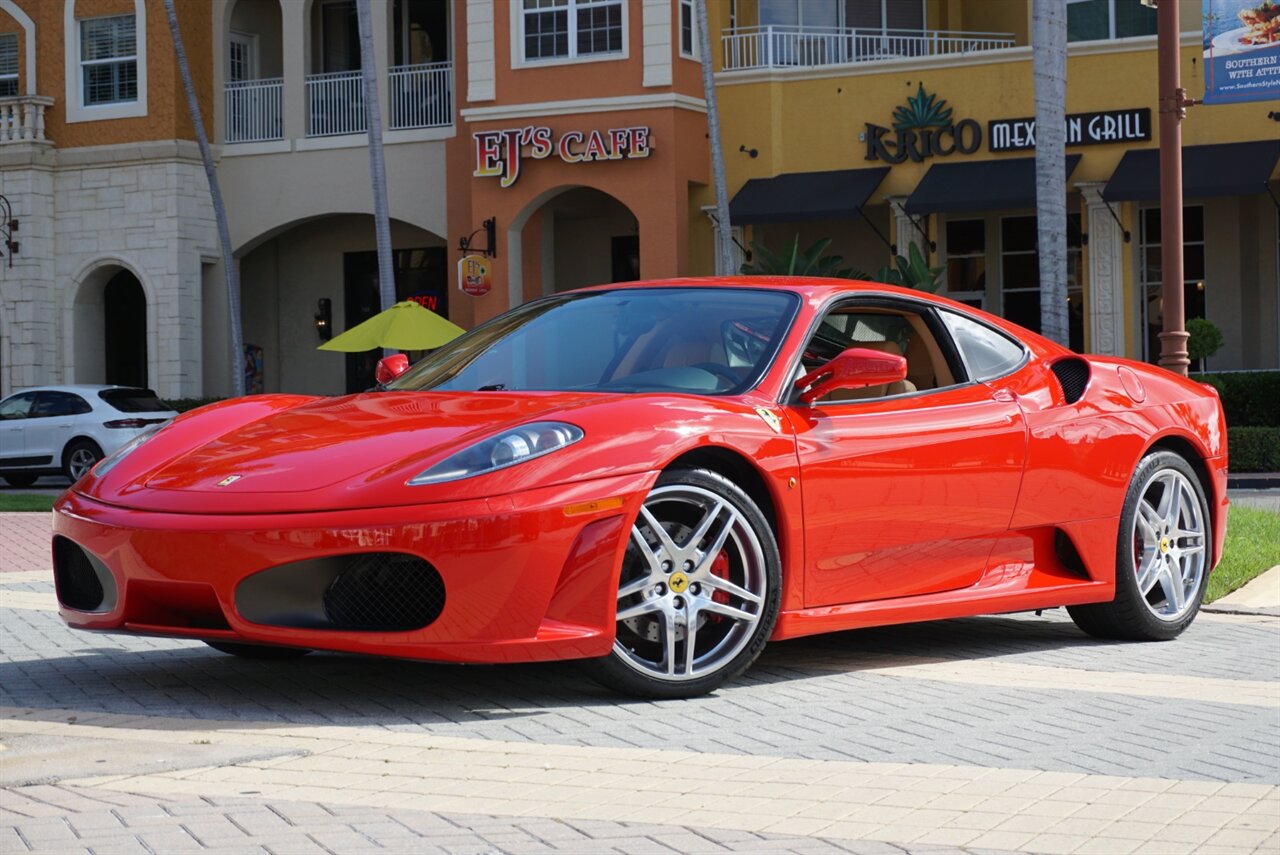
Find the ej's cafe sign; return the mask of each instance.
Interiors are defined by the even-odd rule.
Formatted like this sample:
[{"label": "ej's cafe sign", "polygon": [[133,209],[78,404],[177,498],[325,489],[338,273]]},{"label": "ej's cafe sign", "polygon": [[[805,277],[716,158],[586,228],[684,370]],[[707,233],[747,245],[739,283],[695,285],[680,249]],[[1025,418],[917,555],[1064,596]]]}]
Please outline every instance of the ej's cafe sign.
[{"label": "ej's cafe sign", "polygon": [[586,162],[644,158],[650,156],[652,145],[649,126],[642,126],[583,131],[569,130],[556,137],[549,127],[529,126],[521,128],[474,132],[476,168],[473,174],[477,177],[498,177],[502,188],[510,187],[519,179],[523,157],[540,160],[555,156],[566,163],[574,164]]}]

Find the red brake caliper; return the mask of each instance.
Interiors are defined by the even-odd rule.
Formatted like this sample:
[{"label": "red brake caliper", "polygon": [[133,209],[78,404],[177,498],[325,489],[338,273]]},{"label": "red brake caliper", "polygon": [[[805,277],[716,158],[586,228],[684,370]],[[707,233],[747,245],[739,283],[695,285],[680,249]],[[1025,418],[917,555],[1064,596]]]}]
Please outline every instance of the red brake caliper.
[{"label": "red brake caliper", "polygon": [[[713,560],[710,569],[712,575],[727,580],[729,579],[729,560],[722,550]],[[712,601],[723,604],[728,604],[730,600],[729,595],[723,591],[717,589],[712,594]],[[713,614],[708,616],[709,621],[720,622],[725,618],[720,615]]]}]

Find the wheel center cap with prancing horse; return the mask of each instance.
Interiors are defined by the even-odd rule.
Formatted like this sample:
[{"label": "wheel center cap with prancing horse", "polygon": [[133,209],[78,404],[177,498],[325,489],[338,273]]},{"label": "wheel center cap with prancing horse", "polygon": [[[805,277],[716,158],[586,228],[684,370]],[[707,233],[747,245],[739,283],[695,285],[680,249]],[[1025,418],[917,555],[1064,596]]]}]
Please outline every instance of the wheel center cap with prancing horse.
[{"label": "wheel center cap with prancing horse", "polygon": [[681,594],[685,592],[689,586],[689,577],[683,572],[677,571],[670,576],[668,583],[670,590],[675,594]]},{"label": "wheel center cap with prancing horse", "polygon": [[1166,554],[1170,551],[1171,545],[1170,539],[1167,537],[1162,537],[1159,543],[1159,549],[1162,554]]}]

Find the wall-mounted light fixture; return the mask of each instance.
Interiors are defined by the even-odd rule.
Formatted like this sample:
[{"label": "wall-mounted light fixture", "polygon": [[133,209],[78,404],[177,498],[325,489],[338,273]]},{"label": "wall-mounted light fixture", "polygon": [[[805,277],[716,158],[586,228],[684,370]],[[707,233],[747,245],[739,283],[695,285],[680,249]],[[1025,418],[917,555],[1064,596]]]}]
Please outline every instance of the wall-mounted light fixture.
[{"label": "wall-mounted light fixture", "polygon": [[317,334],[321,341],[329,341],[332,337],[332,304],[330,299],[322,297],[317,300],[317,309],[314,319]]},{"label": "wall-mounted light fixture", "polygon": [[0,213],[3,217],[3,222],[0,222],[0,237],[2,244],[8,255],[8,268],[13,266],[13,256],[19,253],[19,242],[13,239],[13,234],[18,231],[19,221],[13,217],[11,204],[5,196],[0,195]]},{"label": "wall-mounted light fixture", "polygon": [[739,152],[747,154],[750,158],[754,159],[758,157],[759,151],[755,148],[748,148],[744,145],[740,145]]}]

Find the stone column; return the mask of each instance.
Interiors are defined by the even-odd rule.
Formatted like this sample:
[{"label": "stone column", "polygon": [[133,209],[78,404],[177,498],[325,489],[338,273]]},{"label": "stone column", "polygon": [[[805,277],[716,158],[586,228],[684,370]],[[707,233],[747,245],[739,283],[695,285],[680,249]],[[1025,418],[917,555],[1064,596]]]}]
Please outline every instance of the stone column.
[{"label": "stone column", "polygon": [[[914,243],[919,247],[927,260],[929,257],[928,237],[920,230],[928,227],[928,215],[914,219],[904,211],[904,207],[907,197],[901,196],[894,196],[887,199],[894,222],[894,233],[893,238],[898,255],[908,256],[908,244]],[[915,224],[920,221],[920,228]]]},{"label": "stone column", "polygon": [[281,3],[282,27],[283,121],[285,139],[300,139],[306,137],[307,119],[306,76],[310,69],[309,64],[307,3]]},{"label": "stone column", "polygon": [[1086,206],[1086,232],[1088,236],[1088,276],[1087,305],[1090,334],[1090,349],[1091,353],[1123,356],[1125,352],[1125,330],[1126,316],[1124,298],[1124,252],[1123,230],[1113,217],[1101,197],[1105,182],[1078,182],[1075,187],[1082,193]]}]

